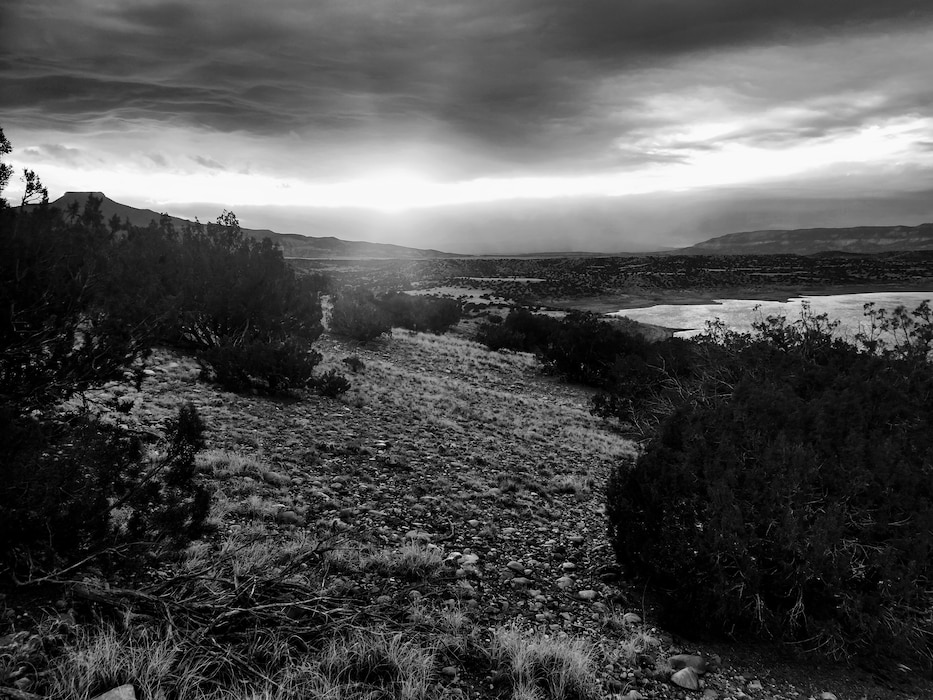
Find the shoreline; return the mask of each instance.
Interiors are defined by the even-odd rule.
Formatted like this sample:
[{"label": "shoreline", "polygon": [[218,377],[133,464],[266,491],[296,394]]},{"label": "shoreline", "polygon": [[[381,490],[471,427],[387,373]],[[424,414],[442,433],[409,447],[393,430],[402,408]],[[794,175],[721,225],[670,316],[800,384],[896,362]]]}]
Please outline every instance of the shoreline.
[{"label": "shoreline", "polygon": [[738,299],[760,301],[788,302],[791,298],[853,294],[863,294],[889,292],[929,292],[933,300],[933,283],[925,279],[922,283],[854,284],[819,287],[775,287],[751,289],[742,287],[728,288],[711,288],[691,290],[651,290],[641,294],[623,293],[540,301],[542,305],[557,309],[575,309],[603,314],[608,314],[631,309],[641,309],[661,305],[685,305],[718,304],[720,299]]}]

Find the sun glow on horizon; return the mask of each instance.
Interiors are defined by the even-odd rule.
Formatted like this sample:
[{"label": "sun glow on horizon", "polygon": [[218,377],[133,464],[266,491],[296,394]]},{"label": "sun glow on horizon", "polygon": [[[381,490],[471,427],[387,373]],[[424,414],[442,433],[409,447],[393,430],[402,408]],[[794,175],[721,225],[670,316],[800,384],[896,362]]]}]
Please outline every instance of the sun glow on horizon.
[{"label": "sun glow on horizon", "polygon": [[[933,136],[933,118],[918,118],[868,126],[847,133],[776,147],[748,144],[739,139],[717,142],[715,135],[723,126],[698,124],[690,133],[710,137],[708,141],[637,144],[648,153],[651,149],[671,155],[671,162],[655,162],[633,169],[593,174],[508,177],[481,177],[456,181],[440,181],[409,167],[384,167],[341,181],[303,181],[299,178],[221,170],[184,173],[144,170],[117,161],[89,168],[49,162],[35,167],[18,158],[10,158],[17,171],[32,166],[51,191],[101,191],[119,201],[144,199],[152,203],[197,202],[222,206],[266,206],[370,209],[390,213],[414,209],[499,201],[635,195],[721,186],[760,184],[802,178],[813,172],[842,178],[852,173],[897,168],[903,163],[933,167],[933,153],[921,146]],[[6,196],[14,202],[18,183],[13,179]]]}]

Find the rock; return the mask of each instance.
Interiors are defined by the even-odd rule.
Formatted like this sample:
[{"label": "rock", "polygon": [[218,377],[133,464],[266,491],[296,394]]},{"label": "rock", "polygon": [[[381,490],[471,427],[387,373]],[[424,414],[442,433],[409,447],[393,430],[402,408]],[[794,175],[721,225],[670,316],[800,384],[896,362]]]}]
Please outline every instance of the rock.
[{"label": "rock", "polygon": [[101,695],[95,697],[93,700],[136,700],[136,694],[133,686],[129,684],[126,684],[111,690]]},{"label": "rock", "polygon": [[262,474],[263,479],[269,484],[276,486],[285,486],[292,483],[292,479],[287,475],[271,471],[267,471]]},{"label": "rock", "polygon": [[506,568],[516,573],[523,574],[525,570],[525,566],[520,562],[513,560],[506,563]]},{"label": "rock", "polygon": [[596,574],[599,578],[601,580],[605,582],[611,582],[620,579],[622,574],[621,570],[619,567],[611,565],[603,565],[596,570]]},{"label": "rock", "polygon": [[281,524],[290,525],[298,525],[302,523],[302,519],[300,515],[293,510],[284,510],[276,514],[276,521]]},{"label": "rock", "polygon": [[627,625],[637,625],[642,623],[642,618],[638,614],[631,612],[623,614],[622,619],[623,623]]},{"label": "rock", "polygon": [[750,681],[747,686],[749,690],[758,691],[763,689],[761,681],[757,679],[753,679],[755,680]]},{"label": "rock", "polygon": [[716,690],[710,689],[706,689],[703,693],[704,700],[718,700],[720,694]]},{"label": "rock", "polygon": [[693,668],[688,666],[677,671],[671,676],[671,682],[683,688],[690,690],[697,690],[699,687],[699,676]]},{"label": "rock", "polygon": [[618,694],[621,693],[625,686],[625,684],[620,680],[614,678],[608,679],[607,685],[610,692]]},{"label": "rock", "polygon": [[714,656],[683,654],[679,654],[669,657],[668,662],[673,670],[678,670],[688,667],[693,668],[700,676],[708,671],[714,671],[718,669],[719,665],[719,658]]},{"label": "rock", "polygon": [[632,689],[624,697],[623,695],[624,700],[645,700],[646,696],[637,690]]},{"label": "rock", "polygon": [[454,666],[446,666],[441,669],[441,674],[445,676],[451,678],[455,678],[458,674],[458,669]]},{"label": "rock", "polygon": [[824,692],[820,694],[820,700],[837,700],[836,696],[832,693],[827,691],[824,691]]},{"label": "rock", "polygon": [[567,576],[563,576],[556,580],[556,584],[561,590],[565,590],[573,586],[574,581],[571,577]]},{"label": "rock", "polygon": [[561,569],[566,572],[572,571],[576,570],[577,566],[571,562],[563,562],[561,565]]},{"label": "rock", "polygon": [[594,590],[588,589],[578,592],[578,596],[581,600],[590,601],[594,600],[599,594]]},{"label": "rock", "polygon": [[523,577],[515,577],[510,580],[511,585],[515,588],[520,589],[527,588],[531,583],[530,579]]}]

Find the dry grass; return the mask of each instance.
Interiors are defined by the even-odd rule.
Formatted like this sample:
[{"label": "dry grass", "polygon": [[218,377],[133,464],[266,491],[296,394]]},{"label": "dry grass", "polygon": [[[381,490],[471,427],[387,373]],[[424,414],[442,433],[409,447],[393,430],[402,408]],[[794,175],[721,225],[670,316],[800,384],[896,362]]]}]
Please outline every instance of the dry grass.
[{"label": "dry grass", "polygon": [[514,626],[496,629],[491,644],[491,657],[507,675],[511,683],[513,700],[523,699],[554,700],[582,700],[595,697],[598,685],[595,673],[593,653],[587,643],[580,639],[550,637],[541,632],[528,632]]},{"label": "dry grass", "polygon": [[541,377],[538,360],[529,353],[495,353],[478,343],[457,336],[414,333],[396,329],[391,337],[392,358],[366,357],[366,371],[353,378],[353,386],[342,400],[353,406],[396,406],[441,429],[462,432],[464,424],[472,423],[471,429],[489,433],[501,439],[516,439],[546,447],[560,444],[563,448],[608,459],[631,451],[630,443],[605,431],[600,422],[589,413],[589,389],[558,383],[557,379]]},{"label": "dry grass", "polygon": [[198,454],[196,460],[197,470],[211,475],[215,478],[222,481],[235,476],[241,476],[262,477],[263,473],[268,471],[268,467],[260,460],[251,456],[228,450],[212,449]]},{"label": "dry grass", "polygon": [[67,646],[50,671],[49,696],[61,700],[83,700],[124,684],[133,684],[138,697],[150,699],[181,698],[193,700],[237,700],[265,698],[272,700],[302,700],[309,698],[344,700],[384,697],[417,700],[430,698],[435,662],[434,651],[397,633],[375,628],[356,630],[346,637],[334,637],[317,655],[295,655],[286,640],[271,635],[257,634],[246,644],[245,655],[264,658],[272,673],[245,686],[235,679],[235,663],[228,668],[216,658],[207,659],[186,653],[186,640],[144,629],[119,631],[111,626],[81,630],[73,644]]},{"label": "dry grass", "polygon": [[439,571],[444,563],[444,553],[442,549],[430,544],[424,544],[414,541],[407,541],[397,550],[383,550],[363,559],[362,563],[363,569],[377,571],[385,575],[414,580],[423,580],[431,577]]},{"label": "dry grass", "polygon": [[553,493],[572,494],[578,497],[585,497],[591,492],[595,484],[595,478],[587,474],[569,474],[567,475],[560,475],[552,477],[548,485],[549,490]]},{"label": "dry grass", "polygon": [[80,630],[74,643],[68,645],[50,671],[50,696],[62,700],[83,700],[120,685],[132,683],[145,698],[164,698],[179,681],[175,676],[180,656],[180,647],[172,639],[146,628],[140,628],[133,631],[118,631],[112,627]]},{"label": "dry grass", "polygon": [[617,645],[616,649],[619,659],[623,660],[628,666],[635,666],[643,656],[656,656],[660,649],[661,643],[657,637],[643,630],[638,630],[633,632]]},{"label": "dry grass", "polygon": [[401,633],[392,633],[377,628],[353,631],[348,637],[335,639],[322,652],[318,666],[320,677],[325,681],[328,693],[325,697],[354,698],[398,698],[402,700],[422,700],[429,697],[435,662],[433,649],[421,647],[416,641],[407,641]]}]

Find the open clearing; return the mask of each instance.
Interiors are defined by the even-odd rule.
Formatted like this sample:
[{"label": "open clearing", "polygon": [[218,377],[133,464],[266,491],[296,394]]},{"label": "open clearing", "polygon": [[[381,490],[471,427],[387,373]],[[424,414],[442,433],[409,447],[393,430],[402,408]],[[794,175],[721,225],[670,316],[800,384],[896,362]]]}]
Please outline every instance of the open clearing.
[{"label": "open clearing", "polygon": [[[230,676],[248,680],[256,694],[200,695],[192,690],[183,697],[326,697],[493,698],[623,697],[634,689],[648,697],[688,697],[688,692],[669,684],[666,660],[672,653],[704,651],[721,653],[724,669],[705,676],[705,687],[725,699],[745,692],[771,698],[808,698],[830,690],[840,697],[909,697],[879,686],[862,672],[790,662],[773,651],[708,643],[702,647],[654,628],[644,594],[620,580],[605,533],[602,486],[614,461],[634,452],[634,447],[588,413],[590,391],[541,374],[536,358],[520,353],[495,353],[459,336],[434,336],[395,330],[392,336],[367,345],[350,344],[325,336],[318,344],[325,356],[322,370],[333,366],[348,375],[353,387],[338,400],[311,395],[290,402],[230,394],[198,381],[197,363],[174,352],[156,351],[140,391],[115,382],[90,395],[92,401],[116,397],[134,401],[131,413],[110,418],[150,431],[159,431],[184,400],[193,402],[207,425],[208,448],[199,455],[200,470],[214,488],[213,533],[151,579],[128,582],[144,594],[211,596],[267,625],[254,631],[259,657],[238,657]],[[60,697],[86,698],[107,683],[145,683],[146,692],[176,691],[203,678],[182,660],[200,657],[191,649],[193,630],[143,637],[134,631],[135,661],[102,650],[127,647],[128,630],[89,634],[58,669]],[[84,602],[73,597],[51,617],[61,620]],[[274,591],[260,604],[245,602],[257,590]],[[364,367],[354,374],[343,360],[358,357]],[[219,636],[231,613],[212,623]],[[104,585],[89,577],[81,585]]]}]

